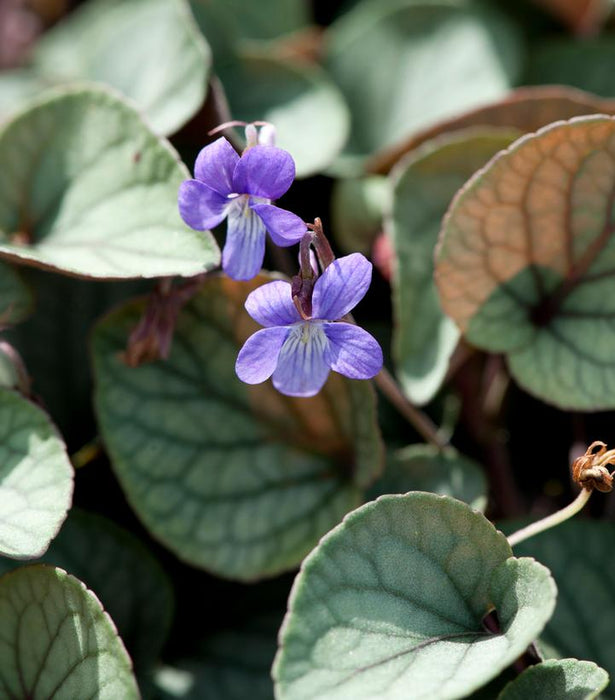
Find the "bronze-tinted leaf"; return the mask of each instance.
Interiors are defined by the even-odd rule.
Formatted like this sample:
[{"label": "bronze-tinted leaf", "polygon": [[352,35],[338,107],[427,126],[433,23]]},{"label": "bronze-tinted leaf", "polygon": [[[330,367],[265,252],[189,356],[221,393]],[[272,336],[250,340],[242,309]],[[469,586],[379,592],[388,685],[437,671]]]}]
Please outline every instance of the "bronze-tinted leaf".
[{"label": "bronze-tinted leaf", "polygon": [[506,98],[464,113],[451,119],[440,121],[427,128],[413,133],[409,138],[390,148],[377,153],[367,164],[368,173],[387,173],[403,155],[413,150],[426,141],[440,134],[474,126],[512,127],[525,132],[531,132],[556,121],[594,113],[615,114],[615,100],[602,98],[578,89],[561,86],[540,86],[521,88],[509,94]]},{"label": "bronze-tinted leaf", "polygon": [[457,195],[444,222],[435,271],[444,311],[454,319],[470,343],[489,351],[506,353],[512,374],[527,390],[561,407],[591,410],[615,407],[615,203],[615,118],[594,115],[557,123],[516,141],[507,151],[502,152],[472,178]]}]

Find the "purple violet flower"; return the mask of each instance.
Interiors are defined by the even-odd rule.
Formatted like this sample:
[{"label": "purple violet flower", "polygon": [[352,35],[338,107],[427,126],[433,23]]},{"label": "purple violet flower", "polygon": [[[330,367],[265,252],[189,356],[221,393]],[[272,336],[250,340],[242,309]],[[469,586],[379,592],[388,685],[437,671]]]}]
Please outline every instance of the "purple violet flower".
[{"label": "purple violet flower", "polygon": [[248,338],[239,353],[236,363],[236,373],[241,380],[250,384],[258,384],[272,376],[274,387],[285,395],[306,397],[316,395],[324,384],[331,369],[352,379],[370,379],[381,370],[383,362],[382,350],[376,340],[367,332],[358,326],[337,320],[348,314],[364,296],[371,282],[372,265],[362,254],[356,253],[335,260],[315,282],[312,299],[312,317],[306,320],[302,318],[293,302],[290,282],[276,281],[263,285],[249,294],[244,306],[252,318],[265,327]]},{"label": "purple violet flower", "polygon": [[222,267],[229,276],[237,280],[251,279],[260,271],[264,256],[266,230],[277,246],[288,246],[298,242],[306,231],[306,224],[295,214],[272,205],[271,201],[280,197],[288,190],[295,176],[294,161],[288,152],[271,145],[256,145],[247,149],[240,157],[225,138],[221,137],[200,151],[195,164],[195,179],[184,181],[180,186],[178,198],[180,215],[187,224],[197,230],[211,229],[227,218],[227,236],[222,255]]}]

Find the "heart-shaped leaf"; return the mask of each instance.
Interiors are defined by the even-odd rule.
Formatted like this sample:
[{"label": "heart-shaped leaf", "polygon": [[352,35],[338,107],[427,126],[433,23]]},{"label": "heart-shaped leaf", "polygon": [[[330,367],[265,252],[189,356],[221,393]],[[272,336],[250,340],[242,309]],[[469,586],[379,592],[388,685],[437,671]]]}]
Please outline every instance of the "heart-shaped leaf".
[{"label": "heart-shaped leaf", "polygon": [[412,132],[445,117],[503,95],[515,80],[520,62],[520,47],[516,27],[492,8],[478,8],[469,4],[422,1],[373,0],[359,4],[331,26],[327,32],[326,64],[348,102],[352,116],[351,138],[345,150],[346,162],[340,161],[337,169],[355,171],[366,155],[395,143]]},{"label": "heart-shaped leaf", "polygon": [[615,239],[611,196],[615,183],[615,119],[599,116],[579,118],[547,127],[533,135],[520,139],[470,180],[456,198],[445,221],[436,265],[436,276],[444,310],[457,322],[468,342],[486,350],[506,354],[511,373],[524,388],[543,399],[561,407],[590,410],[615,407],[615,329],[611,323],[615,310],[615,284],[612,275],[615,264]]},{"label": "heart-shaped leaf", "polygon": [[502,99],[452,118],[438,122],[416,132],[400,143],[373,156],[366,165],[368,172],[385,174],[390,171],[403,155],[415,149],[423,143],[441,134],[457,131],[471,127],[506,127],[524,132],[532,132],[553,122],[579,116],[598,113],[615,114],[615,100],[603,99],[595,95],[573,88],[561,86],[522,87],[511,92]]},{"label": "heart-shaped leaf", "polygon": [[199,232],[186,228],[177,211],[177,192],[179,184],[190,175],[169,145],[152,134],[132,107],[103,89],[77,88],[52,91],[46,97],[0,129],[0,161],[4,164],[0,174],[0,256],[19,262],[79,276],[98,278],[129,278],[179,275],[190,276],[215,267],[219,261],[219,251],[209,232]]},{"label": "heart-shaped leaf", "polygon": [[44,565],[35,565],[20,568],[0,578],[0,682],[3,696],[10,698],[82,698],[95,697],[101,700],[136,699],[139,695],[128,655],[109,616],[104,612],[97,598],[78,580],[60,569]]},{"label": "heart-shaped leaf", "polygon": [[[293,587],[288,614],[281,632],[281,646],[273,670],[279,700],[306,698],[380,698],[390,700],[408,697],[409,687],[413,698],[461,698],[484,684],[515,660],[538,635],[553,611],[556,590],[548,571],[534,560],[512,558],[505,538],[483,516],[451,498],[415,492],[404,496],[384,496],[347,516],[342,524],[327,535],[305,561]],[[495,607],[502,632],[489,634],[482,626],[483,617]]]},{"label": "heart-shaped leaf", "polygon": [[40,556],[47,548],[51,540],[57,533],[71,505],[73,488],[73,470],[67,455],[65,446],[47,415],[39,408],[19,395],[7,389],[0,389],[0,554],[14,558],[34,558]]},{"label": "heart-shaped leaf", "polygon": [[399,164],[392,174],[393,186],[393,208],[387,224],[396,260],[392,280],[394,316],[393,350],[398,378],[405,393],[417,405],[428,403],[439,389],[447,371],[450,357],[458,342],[459,332],[453,323],[442,311],[433,277],[434,251],[443,217],[455,193],[472,174],[486,163],[496,152],[507,147],[517,134],[508,130],[481,129],[464,131],[428,142]]},{"label": "heart-shaped leaf", "polygon": [[605,689],[609,681],[609,675],[601,668],[594,663],[575,659],[565,659],[556,661],[550,660],[526,669],[517,679],[508,684],[499,696],[497,700],[555,700],[592,700],[598,697],[601,691]]},{"label": "heart-shaped leaf", "polygon": [[[158,657],[169,630],[173,606],[172,590],[164,572],[142,544],[132,535],[105,518],[73,508],[64,525],[40,561],[66,570],[81,581],[96,594],[116,625],[119,633],[131,655],[137,674],[148,672]],[[0,558],[0,574],[13,569],[20,563]]]},{"label": "heart-shaped leaf", "polygon": [[317,66],[274,56],[265,51],[254,48],[241,53],[239,60],[228,65],[220,74],[229,102],[233,118],[250,122],[264,119],[276,126],[276,145],[289,151],[295,160],[297,176],[302,177],[315,174],[330,164],[341,150],[348,136],[349,124],[349,113],[341,93],[325,72]]},{"label": "heart-shaped leaf", "polygon": [[333,374],[321,394],[311,399],[291,399],[276,392],[270,382],[252,387],[240,382],[234,372],[235,357],[244,340],[258,328],[242,307],[248,293],[268,279],[262,275],[249,283],[238,283],[222,277],[211,277],[180,314],[169,360],[129,369],[119,358],[143,308],[143,303],[132,303],[101,321],[94,335],[95,402],[100,425],[114,468],[131,503],[149,530],[185,561],[231,578],[248,579],[271,575],[295,566],[325,532],[361,501],[362,492],[380,470],[381,452],[372,388],[367,382],[353,382]]},{"label": "heart-shaped leaf", "polygon": [[7,324],[15,324],[25,319],[31,313],[33,305],[33,299],[30,289],[26,286],[17,272],[13,267],[0,261],[0,326]]},{"label": "heart-shaped leaf", "polygon": [[168,134],[175,132],[195,114],[204,101],[211,58],[209,48],[198,29],[184,0],[88,0],[46,34],[37,46],[34,56],[34,68],[44,80],[60,82],[80,80],[104,83],[116,88],[133,101],[146,114],[148,121],[157,133]]},{"label": "heart-shaped leaf", "polygon": [[[560,594],[555,612],[542,636],[546,651],[551,655],[580,658],[595,661],[615,678],[615,640],[612,632],[615,627],[615,601],[612,594],[615,577],[615,561],[609,555],[615,535],[615,523],[584,520],[574,520],[547,531],[515,546],[515,552],[534,556],[550,568],[557,583]],[[615,690],[609,688],[604,697],[615,698]]]},{"label": "heart-shaped leaf", "polygon": [[467,503],[476,510],[484,511],[487,501],[487,486],[484,473],[476,462],[460,454],[453,448],[439,449],[431,445],[418,444],[408,446],[394,452],[388,456],[384,474],[370,489],[368,497],[374,499],[383,494],[405,493],[409,491],[425,491],[450,496]]}]

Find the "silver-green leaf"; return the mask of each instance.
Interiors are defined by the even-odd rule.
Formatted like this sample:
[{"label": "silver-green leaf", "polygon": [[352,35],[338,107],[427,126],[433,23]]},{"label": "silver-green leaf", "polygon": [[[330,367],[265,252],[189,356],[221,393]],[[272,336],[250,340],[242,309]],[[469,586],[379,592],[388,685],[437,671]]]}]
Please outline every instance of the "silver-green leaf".
[{"label": "silver-green leaf", "polygon": [[[352,513],[320,543],[305,561],[294,585],[273,671],[279,700],[297,700],[301,698],[403,700],[411,687],[413,699],[441,700],[462,697],[488,682],[516,659],[539,634],[552,613],[557,589],[547,569],[531,559],[514,559],[505,538],[480,514],[452,498],[414,492],[403,496],[384,496]],[[502,632],[488,633],[482,625],[483,618],[495,608]]]},{"label": "silver-green leaf", "polygon": [[210,49],[198,29],[185,0],[89,0],[43,36],[34,53],[34,70],[41,78],[50,82],[87,81],[97,82],[112,86],[134,102],[158,134],[174,133],[195,114],[204,102],[211,59]]},{"label": "silver-green leaf", "polygon": [[152,533],[185,561],[226,577],[248,580],[274,574],[296,566],[324,533],[361,502],[364,489],[373,481],[381,466],[381,443],[375,420],[374,394],[368,382],[349,381],[333,373],[319,396],[308,399],[290,399],[274,390],[270,382],[255,386],[244,385],[235,375],[235,359],[243,341],[258,328],[243,307],[247,293],[270,278],[263,275],[248,283],[238,283],[221,276],[209,278],[179,316],[169,359],[130,369],[120,359],[128,337],[144,308],[142,303],[130,303],[101,321],[95,330],[93,346],[96,387],[95,404],[101,431],[116,473],[134,509]]},{"label": "silver-green leaf", "polygon": [[104,612],[97,598],[78,580],[60,569],[44,565],[34,565],[20,568],[0,578],[0,685],[1,697],[14,698],[55,698],[68,700],[74,698],[97,698],[101,700],[130,700],[138,698],[139,694],[128,655],[109,616]]},{"label": "silver-green leaf", "polygon": [[153,134],[132,107],[120,98],[101,88],[66,88],[53,91],[0,128],[0,231],[0,256],[22,263],[83,277],[110,279],[181,275],[191,276],[215,267],[219,262],[219,250],[210,233],[193,231],[182,222],[177,209],[177,193],[180,183],[190,175],[170,145]]},{"label": "silver-green leaf", "polygon": [[51,540],[57,533],[71,505],[73,488],[73,470],[67,455],[65,445],[45,412],[23,397],[7,389],[0,389],[0,554],[14,558],[26,559],[38,557],[46,550]]},{"label": "silver-green leaf", "polygon": [[498,700],[562,700],[593,700],[598,697],[601,691],[605,689],[609,681],[609,674],[594,663],[575,659],[565,659],[561,660],[549,660],[526,669],[517,679],[509,683],[499,695]]}]

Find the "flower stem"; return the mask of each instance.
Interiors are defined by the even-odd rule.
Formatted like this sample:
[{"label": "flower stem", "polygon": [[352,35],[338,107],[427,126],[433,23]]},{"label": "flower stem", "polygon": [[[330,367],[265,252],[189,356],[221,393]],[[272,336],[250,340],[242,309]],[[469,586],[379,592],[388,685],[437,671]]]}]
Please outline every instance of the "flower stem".
[{"label": "flower stem", "polygon": [[514,533],[507,538],[508,542],[511,547],[542,532],[560,524],[580,512],[588,501],[592,493],[593,489],[587,489],[583,488],[574,501],[564,508],[541,520],[537,521],[522,529]]},{"label": "flower stem", "polygon": [[386,369],[382,369],[379,374],[374,377],[376,384],[381,391],[422,437],[429,443],[440,449],[442,449],[448,445],[448,441],[442,438],[439,434],[437,428],[428,416],[411,404],[401,391],[398,385],[390,373]]}]

